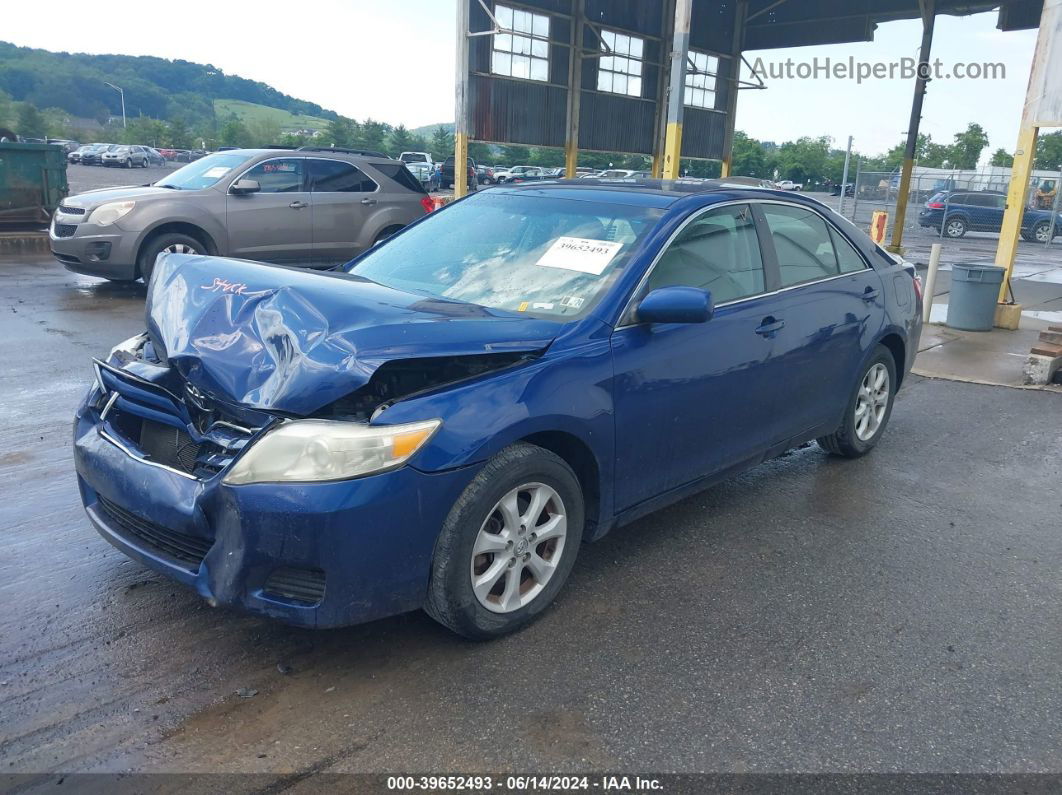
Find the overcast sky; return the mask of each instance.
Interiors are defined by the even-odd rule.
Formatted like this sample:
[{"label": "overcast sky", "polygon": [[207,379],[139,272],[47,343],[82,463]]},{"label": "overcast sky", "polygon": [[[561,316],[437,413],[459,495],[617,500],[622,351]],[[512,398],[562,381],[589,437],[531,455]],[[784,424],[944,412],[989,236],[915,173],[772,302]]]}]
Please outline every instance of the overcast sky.
[{"label": "overcast sky", "polygon": [[[212,64],[229,73],[269,83],[279,90],[361,120],[367,117],[412,127],[453,119],[455,12],[452,0],[318,0],[306,7],[268,0],[184,1],[161,20],[148,4],[100,0],[87,12],[50,19],[33,3],[4,3],[0,38],[20,45],[67,51],[159,56]],[[912,82],[897,79],[862,83],[832,80],[768,81],[769,89],[741,91],[736,126],[754,137],[780,142],[805,135],[831,135],[840,147],[851,133],[858,151],[878,153],[898,142],[908,123]],[[995,29],[996,13],[961,18],[941,17],[938,21],[934,54],[949,68],[954,62],[1002,62],[1006,68],[1006,80],[941,80],[930,86],[922,128],[942,143],[973,120],[987,129],[991,148],[1014,149],[1036,32],[1001,33]],[[874,42],[749,53],[750,59],[807,61],[816,56],[876,62],[917,56],[921,24],[914,21],[880,25]]]}]

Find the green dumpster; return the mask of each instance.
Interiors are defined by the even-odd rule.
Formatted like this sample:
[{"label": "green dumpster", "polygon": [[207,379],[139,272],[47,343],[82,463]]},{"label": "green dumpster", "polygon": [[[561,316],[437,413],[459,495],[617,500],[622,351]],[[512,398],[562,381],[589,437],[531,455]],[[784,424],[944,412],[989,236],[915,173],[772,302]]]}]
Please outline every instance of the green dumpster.
[{"label": "green dumpster", "polygon": [[66,152],[60,145],[7,142],[0,142],[0,224],[17,223],[47,222],[61,201],[69,192],[66,170]]}]

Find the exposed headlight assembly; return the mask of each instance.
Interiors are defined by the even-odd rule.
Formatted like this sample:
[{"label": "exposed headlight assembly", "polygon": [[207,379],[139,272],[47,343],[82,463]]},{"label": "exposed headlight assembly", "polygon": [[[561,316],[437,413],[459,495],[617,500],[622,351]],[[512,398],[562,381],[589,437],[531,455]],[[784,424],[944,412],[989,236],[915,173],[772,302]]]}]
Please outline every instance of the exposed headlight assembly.
[{"label": "exposed headlight assembly", "polygon": [[99,226],[108,226],[113,224],[129,213],[135,206],[135,201],[120,201],[118,202],[112,202],[101,205],[92,212],[90,217],[93,223]]},{"label": "exposed headlight assembly", "polygon": [[428,441],[441,424],[440,419],[400,425],[382,426],[327,420],[296,420],[279,425],[252,444],[238,460],[223,480],[231,485],[268,482],[311,482],[349,479],[382,471],[400,466]]}]

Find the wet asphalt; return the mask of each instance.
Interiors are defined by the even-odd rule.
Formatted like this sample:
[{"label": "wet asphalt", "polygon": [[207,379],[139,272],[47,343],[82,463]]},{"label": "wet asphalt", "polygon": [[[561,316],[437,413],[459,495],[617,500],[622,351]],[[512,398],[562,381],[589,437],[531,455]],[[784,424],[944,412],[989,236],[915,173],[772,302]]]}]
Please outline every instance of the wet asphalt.
[{"label": "wet asphalt", "polygon": [[0,490],[0,773],[72,771],[254,771],[281,775],[313,771],[532,772],[619,769],[642,771],[1061,771],[1062,763],[1062,395],[912,378],[900,395],[888,432],[875,453],[855,462],[830,459],[815,447],[793,452],[583,547],[569,584],[542,620],[518,635],[484,645],[462,641],[418,613],[342,630],[307,632],[204,604],[198,597],[127,559],[96,535],[79,506],[70,453],[71,413],[90,379],[89,359],[143,327],[143,287],[113,285],[67,273],[48,259],[0,262]]}]

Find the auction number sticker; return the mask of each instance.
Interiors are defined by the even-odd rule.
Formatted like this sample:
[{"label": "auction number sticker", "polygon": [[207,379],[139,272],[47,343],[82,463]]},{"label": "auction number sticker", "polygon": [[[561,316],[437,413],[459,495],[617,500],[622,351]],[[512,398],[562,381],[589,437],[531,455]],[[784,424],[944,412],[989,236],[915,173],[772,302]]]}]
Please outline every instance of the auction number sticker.
[{"label": "auction number sticker", "polygon": [[538,266],[557,268],[582,272],[594,275],[600,275],[624,245],[618,242],[570,237],[559,237],[537,262]]}]

